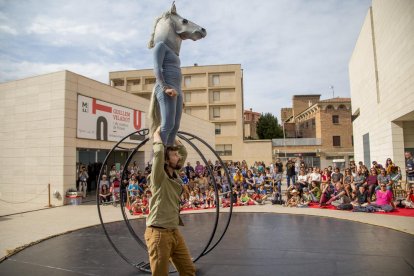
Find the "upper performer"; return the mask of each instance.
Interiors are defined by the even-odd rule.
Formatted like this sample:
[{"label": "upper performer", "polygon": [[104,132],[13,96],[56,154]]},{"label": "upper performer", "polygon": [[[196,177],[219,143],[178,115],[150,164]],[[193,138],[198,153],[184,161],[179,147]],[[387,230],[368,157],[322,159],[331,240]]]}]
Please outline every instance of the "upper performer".
[{"label": "upper performer", "polygon": [[167,146],[174,145],[176,135],[179,129],[183,106],[183,93],[181,89],[181,81],[182,79],[179,54],[182,40],[189,39],[195,41],[205,37],[207,33],[205,29],[182,17],[177,14],[175,5],[173,1],[171,9],[163,14],[161,17],[157,18],[154,26],[154,30],[147,48],[153,48],[154,71],[156,79],[156,83],[152,94],[149,115],[151,123],[150,128],[152,134],[161,125],[160,134],[162,143]]},{"label": "upper performer", "polygon": [[147,218],[146,224],[145,239],[147,245],[152,275],[165,276],[169,274],[169,261],[171,260],[180,275],[194,276],[196,271],[188,249],[180,232],[178,226],[183,224],[179,216],[180,210],[180,198],[183,188],[183,184],[178,172],[182,168],[187,156],[187,152],[184,146],[177,139],[174,146],[165,148],[161,140],[159,127],[154,133],[154,141],[153,148],[154,152],[152,170],[149,178],[149,184],[152,195],[150,202],[150,212]]}]

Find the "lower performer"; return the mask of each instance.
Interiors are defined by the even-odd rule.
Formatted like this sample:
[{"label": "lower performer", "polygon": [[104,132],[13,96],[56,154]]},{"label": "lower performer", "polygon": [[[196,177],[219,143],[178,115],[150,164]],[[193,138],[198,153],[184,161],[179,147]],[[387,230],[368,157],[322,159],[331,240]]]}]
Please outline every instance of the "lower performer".
[{"label": "lower performer", "polygon": [[180,197],[182,190],[182,181],[177,172],[182,168],[187,156],[187,151],[180,141],[175,140],[175,146],[170,146],[165,149],[160,136],[160,127],[154,133],[154,141],[153,146],[154,154],[151,174],[149,177],[149,183],[152,194],[150,201],[150,213],[147,218],[146,224],[145,239],[147,245],[151,270],[153,275],[159,276],[168,275],[169,271],[169,261],[171,260],[180,275],[195,275],[196,270],[187,247],[185,241],[178,228],[179,225],[183,225],[179,215],[180,211]]}]

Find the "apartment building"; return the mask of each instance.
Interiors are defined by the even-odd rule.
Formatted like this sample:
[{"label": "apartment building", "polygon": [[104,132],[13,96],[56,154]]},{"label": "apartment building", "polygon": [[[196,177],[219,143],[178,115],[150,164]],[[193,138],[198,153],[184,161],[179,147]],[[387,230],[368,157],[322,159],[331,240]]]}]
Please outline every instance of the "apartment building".
[{"label": "apartment building", "polygon": [[326,167],[330,165],[343,168],[351,160],[353,160],[353,143],[351,113],[351,102],[350,98],[336,98],[320,100],[320,95],[316,94],[308,95],[294,95],[292,101],[292,108],[281,108],[281,117],[285,135],[284,139],[273,139],[273,148],[274,158],[280,158],[285,159],[299,157],[303,157],[309,166]]},{"label": "apartment building", "polygon": [[[243,96],[243,71],[240,64],[208,65],[202,66],[196,65],[182,68],[182,90],[184,94],[184,101],[185,105],[184,112],[189,115],[208,121],[214,124],[216,130],[211,134],[215,136],[215,149],[221,156],[223,160],[231,160],[235,161],[244,160],[251,160],[251,162],[258,160],[266,160],[271,161],[271,145],[270,141],[261,141],[251,142],[248,146],[244,143]],[[110,72],[110,85],[125,91],[125,92],[149,99],[151,95],[155,82],[155,77],[152,69],[144,69],[142,70],[137,70]]]}]

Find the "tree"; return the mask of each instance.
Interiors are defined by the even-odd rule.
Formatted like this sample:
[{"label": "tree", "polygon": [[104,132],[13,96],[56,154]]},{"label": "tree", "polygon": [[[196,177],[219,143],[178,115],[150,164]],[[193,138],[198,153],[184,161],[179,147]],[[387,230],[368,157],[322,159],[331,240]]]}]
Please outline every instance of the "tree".
[{"label": "tree", "polygon": [[265,113],[267,114],[262,114],[259,119],[256,126],[257,128],[257,134],[260,140],[261,139],[268,139],[283,138],[283,133],[282,129],[278,123],[278,122],[277,118],[270,113]]}]

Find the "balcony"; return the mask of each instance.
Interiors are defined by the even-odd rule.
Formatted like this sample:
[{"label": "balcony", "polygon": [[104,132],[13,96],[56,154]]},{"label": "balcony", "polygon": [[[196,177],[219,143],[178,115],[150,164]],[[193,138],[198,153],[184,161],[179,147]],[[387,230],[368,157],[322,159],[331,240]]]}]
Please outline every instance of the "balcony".
[{"label": "balcony", "polygon": [[321,138],[289,138],[285,139],[272,139],[272,146],[276,147],[279,146],[317,146],[321,145]]}]

